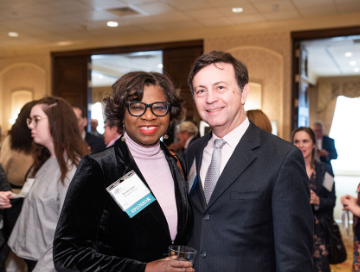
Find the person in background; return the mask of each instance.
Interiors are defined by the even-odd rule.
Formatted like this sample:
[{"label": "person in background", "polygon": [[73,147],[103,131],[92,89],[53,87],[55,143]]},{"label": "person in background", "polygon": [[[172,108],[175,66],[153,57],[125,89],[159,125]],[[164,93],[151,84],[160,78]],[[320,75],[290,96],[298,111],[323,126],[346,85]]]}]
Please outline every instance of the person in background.
[{"label": "person in background", "polygon": [[[17,194],[20,192],[25,181],[26,175],[32,164],[33,164],[32,147],[33,140],[31,136],[31,133],[26,123],[26,120],[30,115],[31,108],[38,102],[34,100],[25,104],[21,109],[19,114],[9,133],[5,138],[1,146],[0,157],[0,164],[2,167],[13,192]],[[23,200],[21,199],[13,199],[11,208],[3,212],[4,219],[2,232],[6,241],[7,241],[10,235],[22,208]],[[0,266],[5,266],[5,262],[11,250],[5,242],[3,246],[0,250]]]},{"label": "person in background", "polygon": [[314,265],[313,272],[330,272],[329,255],[328,249],[329,234],[326,225],[326,219],[329,215],[332,217],[336,199],[335,192],[335,186],[331,167],[327,164],[319,162],[315,159],[316,147],[316,142],[315,135],[311,128],[305,127],[300,127],[293,132],[292,139],[292,143],[302,151],[304,157],[307,174],[309,178],[310,193],[310,203],[312,207],[314,219],[314,235],[313,258]]},{"label": "person in background", "polygon": [[322,122],[318,121],[313,124],[313,130],[315,134],[316,140],[317,156],[319,156],[321,161],[322,162],[327,164],[331,166],[331,160],[333,160],[337,159],[338,155],[335,147],[335,143],[334,139],[324,135],[324,126]]},{"label": "person in background", "polygon": [[257,109],[255,110],[248,110],[246,113],[247,116],[249,120],[253,122],[255,125],[261,129],[270,133],[272,133],[272,128],[271,123],[269,119],[265,113],[261,110]]},{"label": "person in background", "polygon": [[[81,138],[76,117],[70,104],[61,98],[46,97],[36,102],[32,108],[27,123],[35,144],[33,155],[34,163],[28,176],[34,180],[27,180],[30,188],[26,195],[21,212],[9,239],[8,244],[16,255],[24,259],[28,267],[28,271],[46,272],[55,271],[53,260],[53,240],[55,230],[69,184],[75,172],[80,160],[88,151],[86,144]],[[11,191],[0,192],[0,209],[11,208],[10,199],[16,197]]]},{"label": "person in background", "polygon": [[77,118],[80,132],[81,135],[88,145],[91,153],[93,153],[101,151],[106,148],[103,139],[102,139],[91,134],[86,131],[87,122],[86,111],[83,106],[73,106],[73,109]]},{"label": "person in background", "polygon": [[187,164],[190,168],[188,179],[191,202],[194,214],[194,229],[188,243],[189,246],[199,250],[199,256],[193,265],[196,272],[222,271],[231,272],[310,272],[312,267],[313,219],[309,200],[310,192],[303,157],[298,148],[279,138],[260,129],[247,119],[244,107],[249,89],[247,67],[227,52],[213,51],[199,57],[192,66],[188,80],[200,118],[209,124],[211,132],[202,137],[189,146],[187,156]]},{"label": "person in background", "polygon": [[[5,235],[4,234],[3,212],[4,211],[0,210],[0,259],[0,272],[6,272],[6,261],[9,254],[9,248],[7,245],[7,239]],[[7,191],[11,190],[11,188],[7,178],[7,176],[1,164],[0,165],[0,191]]]},{"label": "person in background", "polygon": [[177,134],[177,138],[180,140],[178,142],[170,144],[168,148],[169,150],[174,151],[184,156],[184,159],[186,159],[186,155],[188,146],[192,143],[197,139],[198,139],[197,134],[198,136],[198,128],[193,122],[189,121],[183,121],[179,126],[179,130]]},{"label": "person in background", "polygon": [[112,146],[115,142],[117,140],[121,137],[122,131],[122,130],[111,121],[107,119],[105,121],[105,129],[103,137],[104,135],[104,140],[106,147],[108,147]]},{"label": "person in background", "polygon": [[91,134],[100,138],[103,138],[103,134],[102,136],[97,130],[97,128],[99,124],[98,125],[98,120],[96,119],[91,119],[90,122],[90,126],[91,130],[90,134]]},{"label": "person in background", "polygon": [[360,185],[359,183],[357,190],[357,198],[354,197],[350,195],[346,195],[341,197],[341,203],[343,206],[343,210],[347,210],[351,212],[353,215],[353,224],[354,240],[354,244],[353,251],[354,249],[352,272],[359,272],[360,270],[360,224],[359,220],[360,216]]},{"label": "person in background", "polygon": [[[124,134],[114,145],[99,153],[84,157],[71,183],[59,221],[54,240],[54,259],[56,270],[60,272],[96,271],[117,272],[135,272],[184,271],[193,272],[190,262],[173,260],[164,256],[168,256],[168,247],[173,244],[178,245],[185,244],[191,232],[193,219],[185,179],[178,163],[184,167],[184,162],[175,158],[159,139],[165,135],[170,124],[178,122],[183,118],[185,111],[180,93],[167,76],[159,73],[138,71],[125,74],[113,84],[113,94],[104,99],[106,116],[116,127],[123,126]],[[136,214],[131,212],[138,209],[124,211],[106,189],[114,187],[114,195],[128,189],[114,183],[131,172],[134,186],[138,192],[147,188],[151,191],[156,200],[147,206],[143,200],[135,196],[133,201],[138,201],[144,209]]]}]

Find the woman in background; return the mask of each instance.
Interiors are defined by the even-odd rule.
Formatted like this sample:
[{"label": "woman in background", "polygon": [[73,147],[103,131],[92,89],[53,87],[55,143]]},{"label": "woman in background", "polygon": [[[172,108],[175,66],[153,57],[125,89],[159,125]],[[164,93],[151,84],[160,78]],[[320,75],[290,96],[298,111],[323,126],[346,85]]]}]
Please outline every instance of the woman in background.
[{"label": "woman in background", "polygon": [[[61,98],[47,97],[38,101],[31,110],[30,117],[26,120],[35,143],[34,152],[34,163],[28,176],[35,179],[25,198],[21,212],[9,239],[8,244],[15,254],[24,259],[28,266],[28,271],[46,272],[55,271],[52,252],[54,233],[66,193],[70,182],[82,157],[88,153],[87,145],[81,137],[76,117],[70,104]],[[10,199],[14,197],[13,192],[0,192],[0,208],[11,208]]]},{"label": "woman in background", "polygon": [[246,113],[247,116],[249,120],[253,122],[256,126],[263,130],[268,131],[266,132],[272,133],[272,128],[271,123],[269,119],[265,113],[261,110],[258,109],[254,110],[248,110]]},{"label": "woman in background", "polygon": [[335,185],[332,177],[332,182],[330,190],[323,186],[326,173],[328,173],[333,177],[332,168],[328,165],[315,160],[316,144],[315,135],[311,128],[305,127],[300,127],[293,132],[292,143],[302,151],[304,157],[306,169],[309,178],[310,194],[310,204],[312,204],[314,219],[314,238],[313,257],[314,265],[313,272],[330,272],[329,256],[328,251],[328,246],[329,234],[326,225],[326,220],[327,216],[332,216],[335,203]]},{"label": "woman in background", "polygon": [[[11,187],[7,190],[11,190],[15,193],[19,193],[25,181],[26,174],[33,163],[33,159],[31,151],[33,142],[29,128],[27,127],[26,120],[30,115],[30,111],[37,101],[32,101],[27,103],[22,107],[14,124],[12,125],[11,130],[4,140],[1,146],[0,159],[0,164],[2,167],[9,183]],[[0,248],[0,271],[5,271],[5,263],[9,253],[10,249],[6,243],[20,213],[23,202],[23,199],[16,199],[12,201],[12,207],[2,213],[4,217],[3,226],[1,232],[4,238],[4,243]]]}]

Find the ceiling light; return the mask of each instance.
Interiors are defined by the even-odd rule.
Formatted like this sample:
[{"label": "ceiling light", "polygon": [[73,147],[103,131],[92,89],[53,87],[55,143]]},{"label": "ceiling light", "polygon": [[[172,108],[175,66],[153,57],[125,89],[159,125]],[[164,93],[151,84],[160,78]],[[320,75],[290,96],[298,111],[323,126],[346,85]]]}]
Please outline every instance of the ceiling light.
[{"label": "ceiling light", "polygon": [[355,66],[356,65],[356,61],[351,61],[350,64],[351,66]]},{"label": "ceiling light", "polygon": [[352,55],[352,53],[350,52],[346,52],[345,55],[345,57],[351,57]]},{"label": "ceiling light", "polygon": [[359,68],[354,68],[354,72],[359,72],[360,70]]},{"label": "ceiling light", "polygon": [[107,21],[107,26],[112,27],[117,27],[118,25],[118,23],[114,21],[109,21],[108,23]]},{"label": "ceiling light", "polygon": [[18,33],[14,32],[10,32],[7,34],[11,37],[17,37],[20,35]]},{"label": "ceiling light", "polygon": [[159,69],[163,68],[163,64],[158,64],[158,68],[161,68]]},{"label": "ceiling light", "polygon": [[243,8],[239,7],[235,8],[234,9],[233,7],[232,12],[237,13],[239,13],[243,11]]}]

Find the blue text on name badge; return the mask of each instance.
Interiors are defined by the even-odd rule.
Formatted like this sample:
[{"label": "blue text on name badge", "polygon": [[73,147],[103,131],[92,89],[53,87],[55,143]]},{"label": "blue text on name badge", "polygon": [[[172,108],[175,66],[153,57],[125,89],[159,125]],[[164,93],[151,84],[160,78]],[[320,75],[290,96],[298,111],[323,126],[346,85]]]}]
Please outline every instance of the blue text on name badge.
[{"label": "blue text on name badge", "polygon": [[129,216],[131,218],[133,217],[145,208],[150,204],[156,200],[152,194],[150,193],[138,201],[129,208],[126,211],[126,212]]}]

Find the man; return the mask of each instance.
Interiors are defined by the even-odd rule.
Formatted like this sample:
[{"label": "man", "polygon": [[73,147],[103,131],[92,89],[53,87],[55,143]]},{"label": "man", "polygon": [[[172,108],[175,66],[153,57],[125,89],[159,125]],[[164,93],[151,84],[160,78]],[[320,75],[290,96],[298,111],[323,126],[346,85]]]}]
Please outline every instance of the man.
[{"label": "man", "polygon": [[212,132],[194,142],[188,149],[187,165],[191,166],[188,177],[190,199],[194,214],[194,230],[187,245],[198,250],[198,256],[194,264],[195,271],[200,272],[239,272],[310,272],[312,268],[313,220],[309,197],[309,181],[306,173],[303,156],[299,149],[289,143],[261,130],[248,120],[245,113],[244,106],[249,89],[247,68],[228,53],[214,51],[198,58],[193,65],[188,81],[199,115],[211,128]]},{"label": "man", "polygon": [[107,119],[105,122],[105,130],[103,136],[104,136],[104,140],[106,147],[109,147],[113,145],[117,139],[119,139],[122,133],[121,129],[119,128],[109,120]]},{"label": "man", "polygon": [[183,121],[179,126],[179,130],[177,134],[177,138],[180,140],[176,143],[173,143],[169,145],[168,149],[172,151],[175,151],[183,155],[185,160],[186,158],[187,149],[191,143],[195,141],[198,137],[197,136],[198,132],[198,128],[193,122],[189,121]]},{"label": "man", "polygon": [[102,139],[91,134],[86,131],[85,128],[87,126],[87,122],[86,111],[82,106],[73,106],[73,109],[77,118],[79,126],[79,129],[83,139],[86,141],[90,149],[91,153],[99,152],[100,151],[104,149],[105,149],[105,145]]},{"label": "man", "polygon": [[98,125],[98,120],[96,119],[91,119],[90,122],[90,126],[91,130],[90,134],[91,134],[100,138],[103,138],[103,134],[102,136],[97,130],[97,128],[99,124]]},{"label": "man", "polygon": [[324,135],[324,126],[322,122],[318,121],[313,124],[313,130],[315,134],[316,140],[317,154],[320,158],[321,162],[323,162],[331,166],[331,160],[336,159],[337,159],[338,155],[335,146],[334,139]]}]

